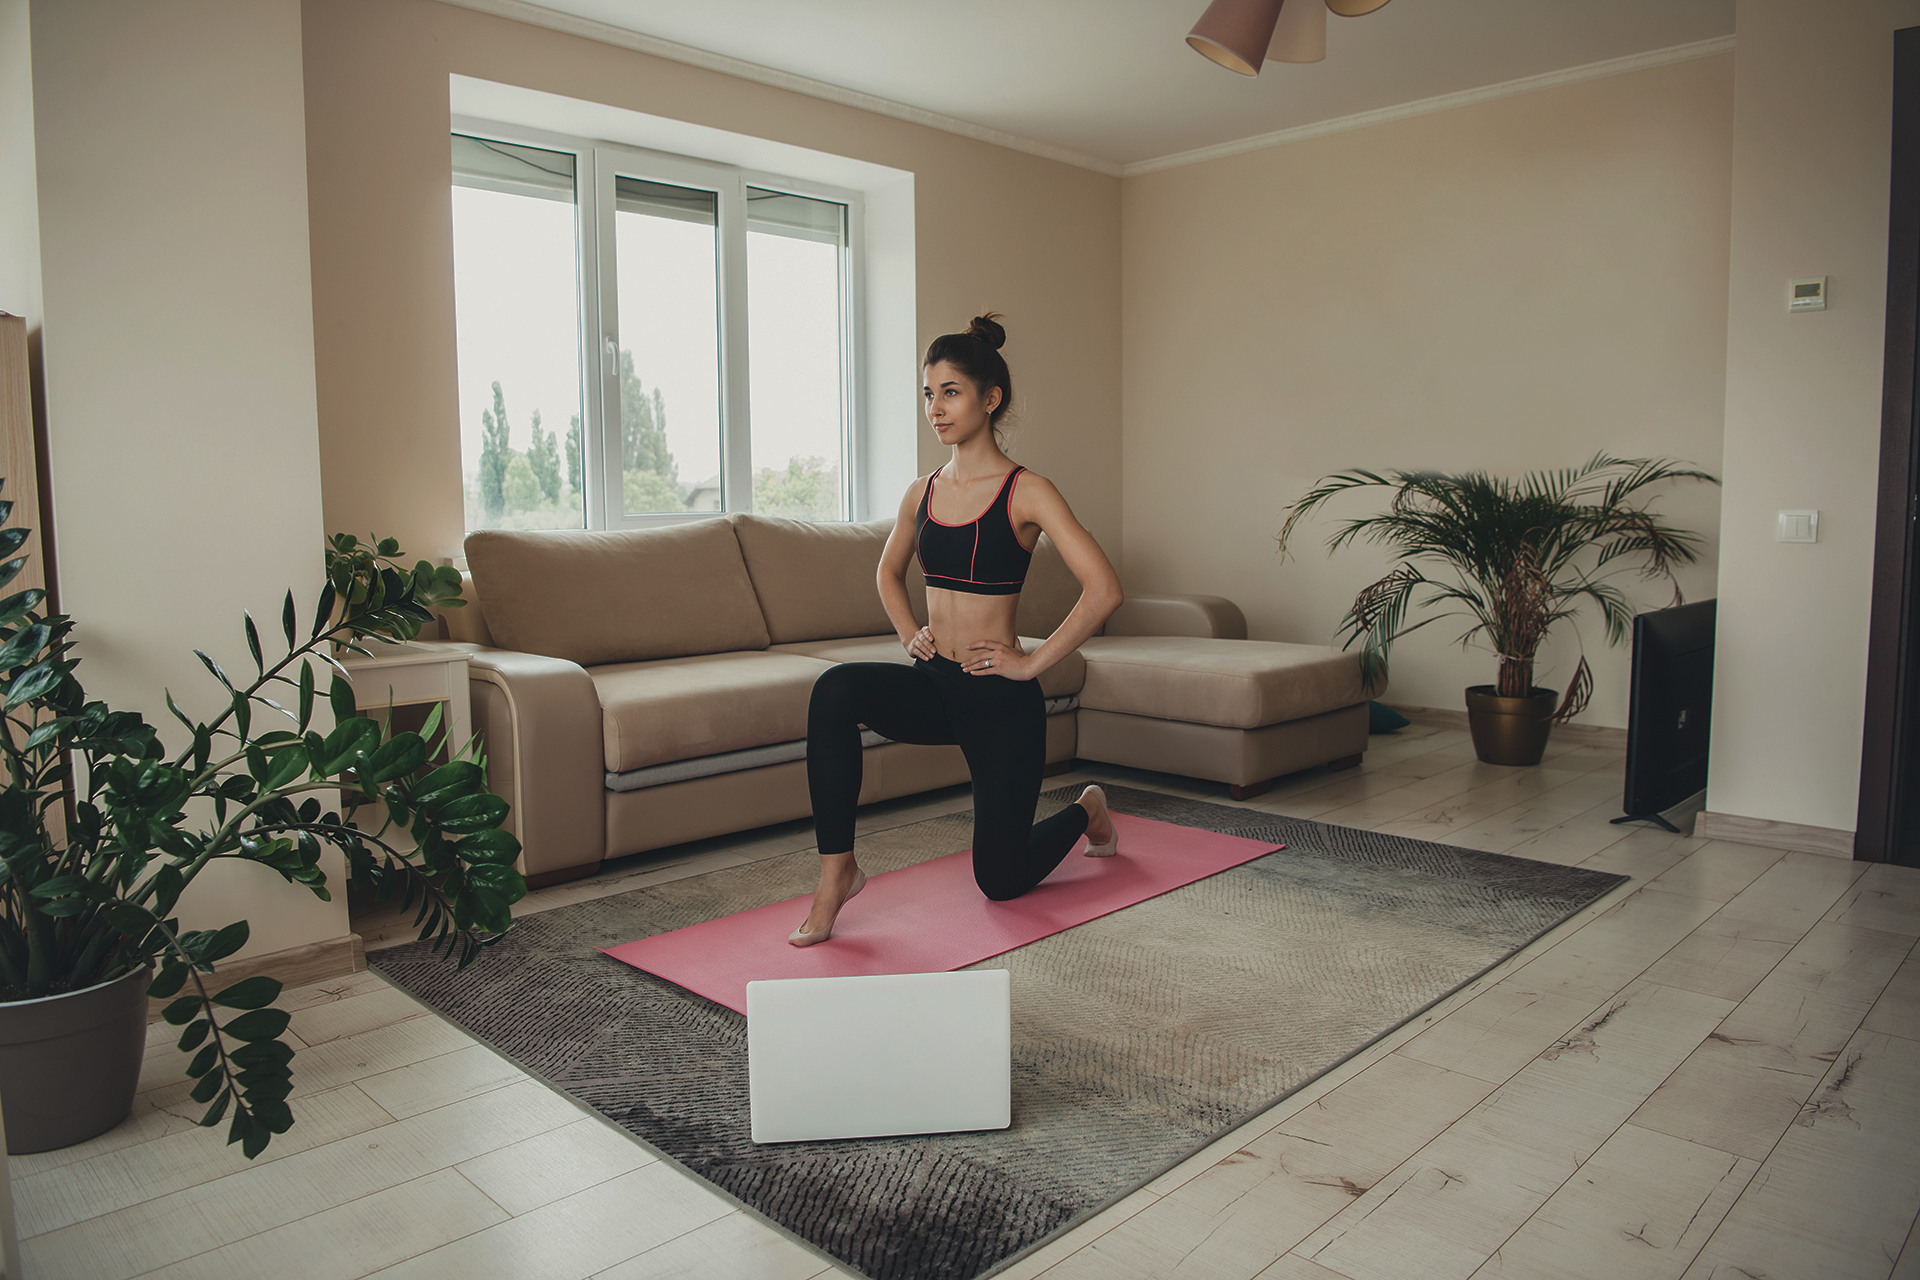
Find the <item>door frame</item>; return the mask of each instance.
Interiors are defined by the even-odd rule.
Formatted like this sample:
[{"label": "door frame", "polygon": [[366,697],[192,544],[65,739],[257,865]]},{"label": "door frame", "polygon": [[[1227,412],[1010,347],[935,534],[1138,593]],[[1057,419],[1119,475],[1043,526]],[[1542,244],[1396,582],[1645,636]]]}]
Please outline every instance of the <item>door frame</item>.
[{"label": "door frame", "polygon": [[1909,706],[1920,672],[1909,659],[1916,649],[1917,602],[1912,587],[1920,498],[1915,465],[1920,462],[1920,422],[1916,422],[1916,357],[1920,334],[1920,26],[1896,31],[1887,298],[1882,420],[1861,775],[1854,850],[1856,860],[1889,861],[1902,823],[1920,822],[1920,814],[1899,813],[1899,771],[1920,766],[1920,723]]}]

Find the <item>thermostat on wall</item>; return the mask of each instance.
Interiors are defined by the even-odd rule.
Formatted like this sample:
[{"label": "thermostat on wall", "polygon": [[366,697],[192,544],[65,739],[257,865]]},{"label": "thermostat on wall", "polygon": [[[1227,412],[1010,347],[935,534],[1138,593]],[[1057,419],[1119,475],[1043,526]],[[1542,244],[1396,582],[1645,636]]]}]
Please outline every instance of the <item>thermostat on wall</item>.
[{"label": "thermostat on wall", "polygon": [[1822,311],[1826,309],[1827,276],[1790,280],[1789,312]]}]

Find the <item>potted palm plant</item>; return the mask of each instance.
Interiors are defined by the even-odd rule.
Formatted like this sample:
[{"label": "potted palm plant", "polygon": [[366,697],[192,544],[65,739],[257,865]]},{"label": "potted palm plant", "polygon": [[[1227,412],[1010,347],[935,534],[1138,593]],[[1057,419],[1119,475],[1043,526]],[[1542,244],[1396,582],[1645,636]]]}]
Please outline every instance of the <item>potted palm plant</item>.
[{"label": "potted palm plant", "polygon": [[[0,1092],[10,1153],[44,1150],[86,1140],[128,1115],[144,1054],[148,997],[167,999],[164,1020],[182,1028],[179,1040],[205,1127],[222,1123],[250,1159],[292,1125],[289,1014],[272,1007],[282,984],[262,975],[222,985],[215,967],[249,940],[244,919],[213,930],[182,930],[173,909],[197,876],[218,859],[257,862],[324,900],[330,896],[320,854],[328,847],[344,852],[350,881],[419,906],[415,924],[462,967],[510,927],[510,905],[524,895],[515,836],[499,829],[509,806],[486,790],[484,763],[471,744],[448,743],[448,763],[432,764],[442,734],[437,710],[418,733],[360,715],[334,652],[414,639],[433,606],[460,606],[457,573],[402,562],[398,543],[337,534],[325,546],[327,580],[303,631],[289,592],[278,623],[286,654],[270,659],[251,616],[243,624],[254,673],[237,679],[196,649],[227,706],[214,721],[195,721],[166,698],[181,727],[172,753],[143,717],[88,700],[75,674],[74,618],[39,613],[46,593],[33,588],[0,600],[0,911]],[[0,588],[21,572],[27,529],[0,528]],[[316,674],[329,668],[330,730],[316,719]],[[0,525],[10,518],[12,503],[0,501]]]},{"label": "potted palm plant", "polygon": [[[1389,574],[1360,590],[1340,626],[1347,646],[1360,641],[1362,674],[1369,688],[1384,688],[1391,647],[1398,638],[1449,616],[1469,619],[1462,646],[1482,636],[1498,658],[1496,682],[1466,690],[1470,727],[1478,758],[1489,763],[1527,765],[1541,760],[1552,724],[1578,715],[1592,697],[1592,673],[1583,655],[1562,694],[1533,684],[1535,657],[1551,628],[1589,603],[1600,610],[1609,644],[1625,639],[1635,609],[1612,578],[1627,570],[1672,586],[1674,604],[1683,599],[1673,569],[1696,560],[1701,538],[1664,522],[1645,505],[1646,489],[1681,478],[1717,483],[1715,476],[1670,460],[1622,459],[1599,453],[1583,466],[1505,479],[1480,472],[1457,474],[1353,470],[1325,477],[1290,508],[1278,539],[1282,553],[1302,520],[1340,494],[1370,487],[1391,491],[1386,512],[1345,521],[1327,541],[1330,552],[1360,540],[1386,547],[1399,562]],[[1411,609],[1442,610],[1409,623]],[[1447,576],[1431,579],[1422,569],[1438,566]]]}]

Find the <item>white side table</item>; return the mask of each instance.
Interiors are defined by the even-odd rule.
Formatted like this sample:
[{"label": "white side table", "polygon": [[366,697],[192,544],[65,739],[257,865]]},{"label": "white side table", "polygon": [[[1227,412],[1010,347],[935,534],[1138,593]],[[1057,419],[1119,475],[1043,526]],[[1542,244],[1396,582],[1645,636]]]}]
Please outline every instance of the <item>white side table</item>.
[{"label": "white side table", "polygon": [[450,752],[458,752],[472,737],[466,649],[442,642],[416,641],[397,645],[368,643],[375,657],[351,655],[339,660],[351,675],[356,708],[364,714],[375,714],[390,705],[396,706],[443,702],[443,723]]}]

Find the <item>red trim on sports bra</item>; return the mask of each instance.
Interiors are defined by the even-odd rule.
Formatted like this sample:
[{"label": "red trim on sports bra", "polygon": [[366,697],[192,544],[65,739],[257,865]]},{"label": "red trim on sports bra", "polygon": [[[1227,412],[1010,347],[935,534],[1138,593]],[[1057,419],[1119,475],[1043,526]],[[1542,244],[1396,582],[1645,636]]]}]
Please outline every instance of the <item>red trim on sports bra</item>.
[{"label": "red trim on sports bra", "polygon": [[[1030,556],[1033,552],[1035,547],[1028,547],[1019,537],[1018,530],[1011,513],[1011,506],[1013,498],[1013,493],[1009,493],[1005,509],[1009,530],[1013,534],[1016,544],[1021,546]],[[1017,492],[1018,476],[1026,471],[1024,467],[1016,467],[1013,473],[1014,479],[1013,489]],[[931,511],[929,505],[929,516]],[[987,513],[983,512],[982,517]]]},{"label": "red trim on sports bra", "polygon": [[926,504],[928,520],[945,527],[956,528],[971,524],[976,524],[987,515],[999,500],[1001,491],[1005,490],[1008,480],[1020,473],[1025,468],[1017,466],[1009,472],[987,507],[982,509],[975,517],[967,521],[952,523],[939,520],[932,511],[931,496],[933,481],[944,468],[944,464],[929,476],[924,500]]}]

